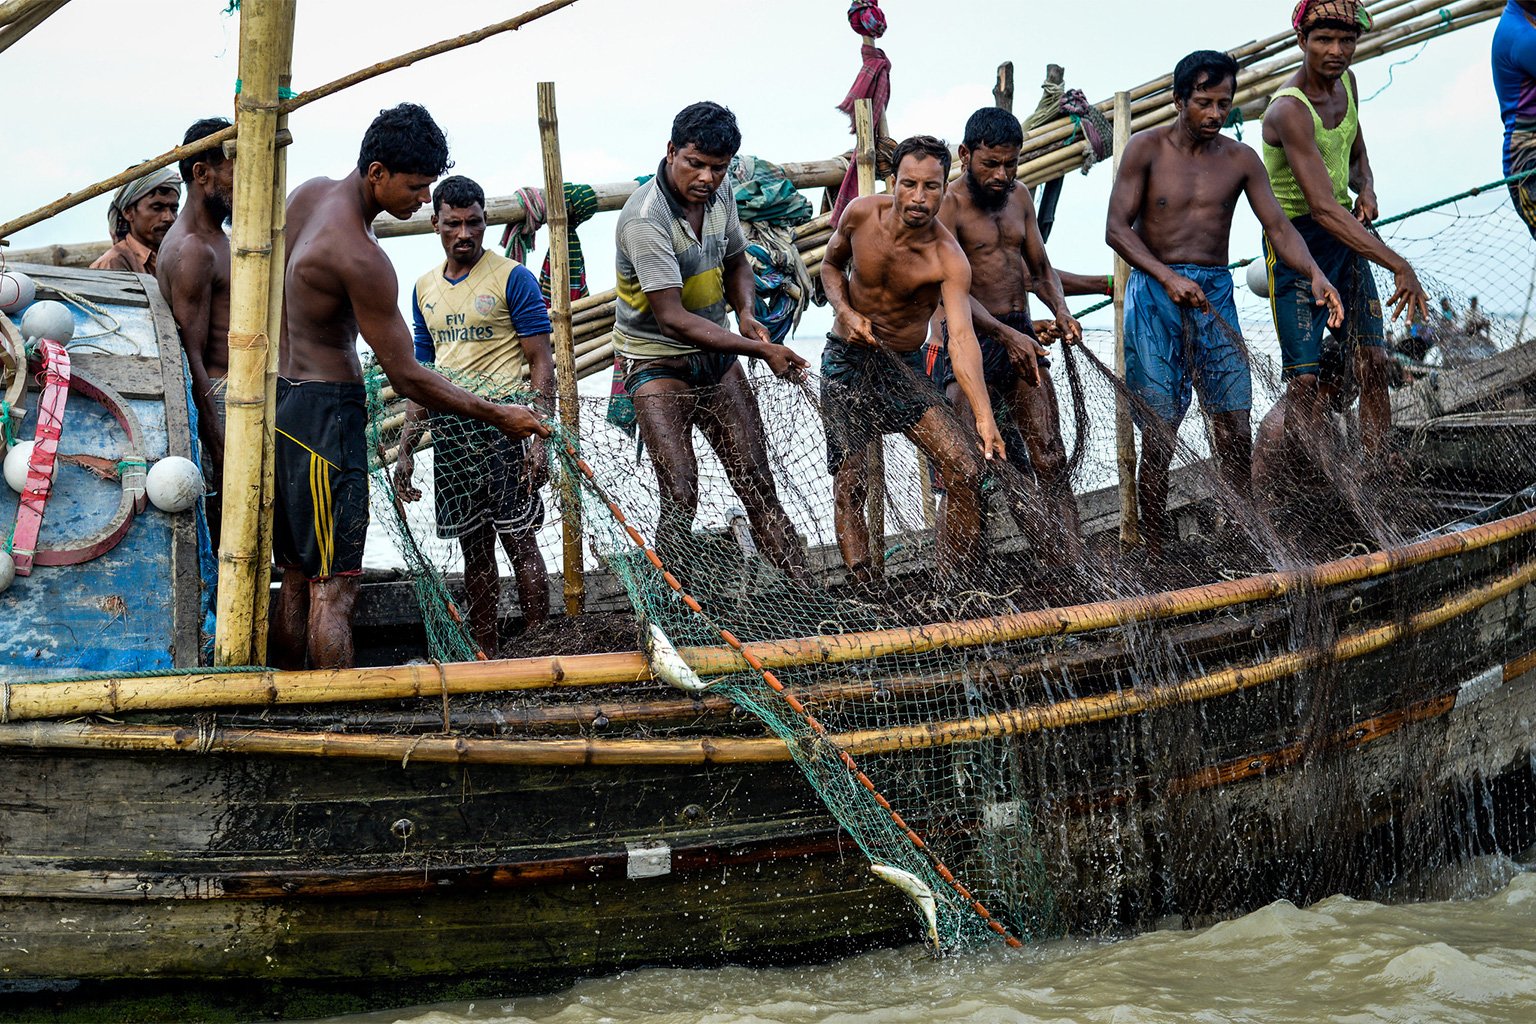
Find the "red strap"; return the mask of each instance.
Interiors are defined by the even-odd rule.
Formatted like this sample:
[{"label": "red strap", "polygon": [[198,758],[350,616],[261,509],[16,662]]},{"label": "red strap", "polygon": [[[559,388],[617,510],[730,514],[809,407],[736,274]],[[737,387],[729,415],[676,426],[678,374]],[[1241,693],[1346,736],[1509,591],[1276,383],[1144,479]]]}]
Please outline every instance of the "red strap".
[{"label": "red strap", "polygon": [[41,343],[45,381],[43,395],[38,407],[38,421],[24,489],[19,504],[12,551],[17,576],[30,576],[46,503],[50,493],[58,443],[62,433],[64,409],[68,394],[71,371],[69,355],[62,344],[45,338]]}]

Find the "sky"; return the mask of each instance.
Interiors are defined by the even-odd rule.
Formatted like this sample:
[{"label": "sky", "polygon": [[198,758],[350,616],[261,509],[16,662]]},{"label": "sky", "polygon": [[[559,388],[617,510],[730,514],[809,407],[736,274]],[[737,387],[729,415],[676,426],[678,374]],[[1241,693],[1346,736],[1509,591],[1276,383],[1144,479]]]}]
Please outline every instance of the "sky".
[{"label": "sky", "polygon": [[[859,69],[859,40],[846,24],[844,0],[727,1],[695,5],[641,0],[583,0],[513,33],[378,78],[301,110],[291,117],[290,187],[314,175],[340,177],[352,167],[364,128],[379,109],[407,99],[427,105],[448,135],[457,172],[477,178],[492,196],[541,182],[534,84],[555,81],[566,179],[597,184],[650,172],[662,154],[673,114],[685,104],[708,97],[734,108],[744,129],[744,151],[780,161],[836,156],[850,145],[846,118],[835,109]],[[76,0],[0,57],[0,94],[6,97],[4,217],[16,216],[179,143],[186,126],[200,117],[231,113],[239,29],[224,0]],[[1032,110],[1045,64],[1064,64],[1068,83],[1096,101],[1168,73],[1181,55],[1198,48],[1229,48],[1285,29],[1291,0],[1226,0],[1208,5],[1147,3],[1143,0],[1013,0],[883,0],[890,27],[881,44],[893,62],[892,134],[930,133],[956,141],[971,110],[990,103],[996,65],[1010,59],[1017,67],[1017,109]],[[1500,178],[1501,127],[1487,64],[1493,21],[1435,40],[1415,61],[1395,68],[1391,86],[1361,108],[1384,215]],[[463,0],[437,2],[301,0],[298,15],[293,84],[300,91],[418,46],[499,21],[532,4]],[[1112,261],[1102,238],[1110,178],[1108,165],[1068,180],[1050,249],[1059,268],[1104,273]],[[104,238],[106,196],[14,236],[16,248]],[[608,213],[582,229],[594,290],[612,286],[612,215]],[[385,241],[404,288],[442,256],[434,238]],[[1413,56],[1412,49],[1358,66],[1362,97],[1388,83],[1388,63]],[[1235,225],[1232,259],[1257,253],[1259,230],[1244,210]],[[1244,138],[1257,144],[1256,124]]]}]

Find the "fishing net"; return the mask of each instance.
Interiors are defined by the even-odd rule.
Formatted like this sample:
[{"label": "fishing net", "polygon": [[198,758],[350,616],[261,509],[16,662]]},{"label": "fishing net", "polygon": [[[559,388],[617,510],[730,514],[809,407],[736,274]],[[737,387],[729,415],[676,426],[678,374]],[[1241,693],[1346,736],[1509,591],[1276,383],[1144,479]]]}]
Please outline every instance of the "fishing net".
[{"label": "fishing net", "polygon": [[[658,676],[723,697],[752,716],[728,715],[698,694],[678,698],[678,732],[779,737],[827,810],[873,863],[904,872],[935,899],[937,944],[950,949],[1006,933],[1026,941],[1070,930],[1108,933],[1175,913],[1187,922],[1284,897],[1300,901],[1336,893],[1414,895],[1424,867],[1445,863],[1448,833],[1467,851],[1531,824],[1495,821],[1474,792],[1446,792],[1450,754],[1443,719],[1462,682],[1520,659],[1496,625],[1532,572],[1530,531],[1511,530],[1444,557],[1374,556],[1412,542],[1444,554],[1435,538],[1525,510],[1536,475],[1521,362],[1535,269],[1530,238],[1500,189],[1465,196],[1378,226],[1385,241],[1414,264],[1440,317],[1422,337],[1399,338],[1391,361],[1393,426],[1380,450],[1361,457],[1355,361],[1337,362],[1337,400],[1297,470],[1279,474],[1250,501],[1243,479],[1211,460],[1211,423],[1196,403],[1175,433],[1144,414],[1149,439],[1173,450],[1164,557],[1121,545],[1114,431],[1117,403],[1137,404],[1114,378],[1111,335],[1092,329],[1079,349],[1051,349],[1062,435],[1059,487],[1035,473],[1020,433],[1005,431],[1011,458],[977,468],[983,522],[974,558],[945,537],[956,498],[933,493],[955,479],[901,436],[885,437],[873,572],[858,580],[845,571],[838,547],[852,520],[839,521],[827,462],[826,433],[882,414],[879,402],[828,407],[817,378],[789,382],[750,365],[741,386],[760,411],[762,460],[718,455],[720,388],[695,393],[696,510],[665,511],[651,452],[605,420],[601,400],[582,400],[580,436],[558,435],[551,456],[581,505],[590,557],[620,583]],[[439,657],[470,657],[442,638],[459,628],[448,608],[452,562],[431,546],[427,510],[383,499],[375,511],[393,517]],[[1284,387],[1268,304],[1240,287],[1238,331],[1254,383],[1253,431],[1272,430]],[[373,445],[386,464],[398,424],[383,401]],[[603,721],[624,701],[665,697],[659,683],[609,693]],[[927,387],[906,362],[882,355],[878,374]],[[941,403],[936,414],[960,437],[970,429]],[[1448,826],[1472,814],[1477,828]]]}]

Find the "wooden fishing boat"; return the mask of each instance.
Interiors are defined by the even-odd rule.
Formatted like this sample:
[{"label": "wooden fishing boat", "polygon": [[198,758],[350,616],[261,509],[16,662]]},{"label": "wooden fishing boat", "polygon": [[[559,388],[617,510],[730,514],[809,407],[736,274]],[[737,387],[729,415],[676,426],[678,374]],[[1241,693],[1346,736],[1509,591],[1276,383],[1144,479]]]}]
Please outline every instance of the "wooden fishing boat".
[{"label": "wooden fishing boat", "polygon": [[[573,975],[645,964],[814,958],[918,936],[908,902],[879,881],[777,739],[722,695],[685,695],[654,679],[646,656],[637,652],[332,672],[231,672],[26,683],[15,653],[1,683],[0,948],[0,1014],[31,1015],[44,1008],[174,1017],[238,1008],[287,1013],[509,992]],[[1504,503],[1415,543],[1289,573],[1242,578],[1180,591],[962,622],[748,645],[772,669],[837,668],[801,696],[820,709],[889,701],[893,723],[937,692],[993,684],[1014,702],[977,715],[927,719],[835,738],[874,778],[912,751],[985,744],[1008,753],[1032,788],[984,800],[978,821],[913,821],[937,833],[1031,827],[1054,896],[1057,927],[1097,934],[1145,926],[1171,914],[1198,921],[1282,898],[1423,893],[1436,867],[1473,852],[1517,853],[1536,840],[1536,788],[1528,723],[1536,712],[1536,504],[1518,464],[1479,456],[1529,438],[1536,351],[1527,345],[1399,395],[1397,418],[1451,509],[1474,494]],[[34,268],[42,287],[72,287],[142,336],[133,404],[164,409],[166,452],[187,448],[179,355],[157,291],[145,279]],[[165,608],[188,602],[187,568],[100,560],[36,573],[0,598],[9,621],[24,622],[48,573],[84,588],[180,579]],[[976,653],[957,677],[903,678],[882,669],[892,656],[928,649]],[[1327,626],[1325,649],[1296,649],[1290,600],[1302,588]],[[1160,683],[1140,675],[1149,642],[1179,652],[1202,671]],[[1293,713],[1325,664],[1347,699],[1301,719]],[[123,543],[157,542],[173,554],[181,524],[150,512]],[[702,676],[729,672],[740,656],[726,646],[682,652]],[[1112,529],[1118,500],[1111,491],[1082,498],[1089,532]],[[1195,522],[1202,497],[1193,483],[1183,488],[1187,522]]]},{"label": "wooden fishing boat", "polygon": [[[179,346],[157,289],[149,279],[29,267],[45,290],[75,292],[113,317],[128,347],[81,358],[82,379],[106,411],[67,405],[66,432],[93,439],[118,481],[71,472],[71,490],[95,496],[56,507],[50,523],[107,552],[63,568],[45,564],[0,598],[11,630],[0,651],[0,1019],[300,1015],[527,990],[572,976],[642,965],[815,958],[923,936],[907,897],[871,874],[870,843],[815,775],[819,759],[892,787],[901,824],[995,907],[1005,932],[1114,934],[1168,918],[1199,922],[1281,898],[1304,901],[1335,893],[1410,898],[1433,891],[1436,869],[1468,854],[1520,852],[1536,840],[1536,782],[1529,722],[1536,713],[1536,496],[1528,459],[1536,352],[1525,345],[1463,370],[1437,372],[1399,397],[1394,416],[1425,496],[1451,525],[1408,542],[1291,569],[1081,603],[808,634],[683,648],[675,660],[715,689],[684,692],[658,678],[655,648],[467,663],[400,662],[421,650],[401,625],[399,585],[370,586],[359,619],[381,664],[343,672],[200,669],[211,562],[194,519],[143,512],[123,469],[138,455],[195,454]],[[454,39],[286,98],[291,16],[248,2],[243,14],[230,447],[248,454],[227,477],[260,494],[268,324],[282,303],[269,263],[281,259],[282,121],[287,112],[370,76],[473,41]],[[256,502],[235,503],[243,540],[219,582],[219,664],[259,651],[265,585]],[[554,259],[562,386],[612,360],[604,295],[570,306]],[[1429,3],[1385,0],[1372,55],[1421,44],[1451,25],[1497,17],[1497,3],[1465,0],[1436,15]],[[785,741],[729,686],[780,674],[826,733]],[[1241,48],[1240,103],[1257,105],[1290,70],[1289,32]],[[1086,145],[1065,117],[1034,135],[1025,180],[1046,181],[1081,165]],[[1206,530],[1212,501],[1202,472],[1187,471],[1173,487],[1181,533]],[[1121,128],[1166,122],[1167,81],[1122,96]],[[1080,496],[1086,534],[1105,539],[1119,529],[1121,497],[1110,489]],[[138,168],[0,227],[3,236],[137,175]],[[628,605],[624,586],[598,573],[585,581],[589,607]],[[830,229],[818,219],[796,241],[808,264],[820,259]],[[925,572],[919,530],[891,574]],[[510,30],[572,2],[555,1],[472,36]],[[60,5],[51,1],[7,28],[6,46]],[[546,170],[559,191],[558,148],[546,133]],[[819,550],[811,563],[835,575],[836,552]],[[541,122],[553,124],[552,91],[541,95]]]}]

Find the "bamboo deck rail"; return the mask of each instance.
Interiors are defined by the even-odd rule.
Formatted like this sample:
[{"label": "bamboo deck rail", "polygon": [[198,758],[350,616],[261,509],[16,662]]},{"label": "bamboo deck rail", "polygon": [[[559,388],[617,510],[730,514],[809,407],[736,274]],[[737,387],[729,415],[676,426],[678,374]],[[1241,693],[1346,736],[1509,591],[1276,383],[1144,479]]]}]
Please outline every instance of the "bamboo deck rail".
[{"label": "bamboo deck rail", "polygon": [[[0,679],[0,723],[97,713],[440,697],[446,695],[634,684],[652,679],[648,663],[638,651],[594,655],[324,671],[206,673],[13,684]],[[746,644],[771,669],[846,663],[873,658],[1083,633],[1135,623],[1159,621],[1277,598],[1304,587],[1319,588],[1362,582],[1441,559],[1469,553],[1536,532],[1535,509],[1500,521],[1389,550],[1337,560],[1300,572],[1274,573],[1174,591],[968,621]],[[726,647],[684,648],[680,654],[700,676],[728,675],[749,668],[739,654]]]},{"label": "bamboo deck rail", "polygon": [[[520,765],[554,767],[607,766],[657,766],[776,763],[791,760],[790,752],[780,738],[703,737],[688,739],[502,739],[431,735],[412,736],[193,727],[34,722],[0,725],[0,748],[208,753],[343,758],[434,763]],[[1502,577],[1400,621],[1342,636],[1331,645],[1290,652],[1252,665],[1228,668],[1177,683],[1070,699],[1008,712],[928,724],[832,735],[828,739],[851,757],[946,747],[1127,718],[1153,710],[1205,702],[1289,677],[1321,664],[1353,660],[1383,650],[1399,640],[1442,626],[1536,582],[1536,559]]]}]

